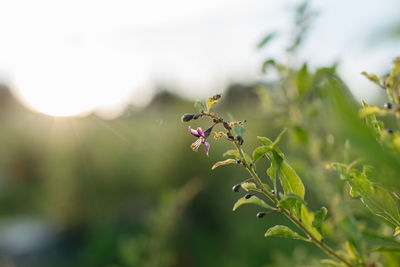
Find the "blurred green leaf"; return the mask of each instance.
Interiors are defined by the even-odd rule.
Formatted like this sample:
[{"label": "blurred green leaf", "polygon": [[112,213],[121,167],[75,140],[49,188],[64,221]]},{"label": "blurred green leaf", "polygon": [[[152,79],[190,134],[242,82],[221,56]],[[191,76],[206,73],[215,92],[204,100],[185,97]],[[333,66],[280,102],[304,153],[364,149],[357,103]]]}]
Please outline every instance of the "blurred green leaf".
[{"label": "blurred green leaf", "polygon": [[373,213],[379,217],[383,218],[388,222],[394,227],[400,226],[400,217],[397,204],[392,196],[389,191],[382,187],[374,184],[367,178],[365,171],[361,172],[353,168],[346,168],[347,175],[346,176],[346,180],[351,187],[351,194],[354,196],[359,196],[363,204]]},{"label": "blurred green leaf", "polygon": [[371,115],[375,115],[382,116],[387,114],[388,112],[389,111],[380,108],[376,106],[366,106],[362,108],[361,108],[359,112],[359,116],[362,118],[364,118]]},{"label": "blurred green leaf", "polygon": [[327,265],[336,267],[340,266],[344,266],[343,265],[333,260],[328,259],[324,259],[320,261],[322,264],[326,264]]},{"label": "blurred green leaf", "polygon": [[244,197],[241,198],[237,200],[233,207],[233,211],[234,211],[241,206],[247,204],[254,204],[264,208],[273,210],[275,209],[266,203],[261,199],[256,196],[253,196],[247,199]]},{"label": "blurred green leaf", "polygon": [[379,78],[374,74],[369,74],[366,72],[364,72],[360,73],[372,82],[379,86],[379,87],[384,88],[384,87],[381,83]]},{"label": "blurred green leaf", "polygon": [[269,34],[266,36],[265,36],[263,40],[258,43],[257,47],[258,49],[262,48],[274,38],[276,34],[275,33],[271,33]]},{"label": "blurred green leaf", "polygon": [[269,228],[265,234],[265,237],[269,237],[273,236],[286,238],[302,240],[308,242],[308,240],[292,230],[288,227],[283,225],[277,225],[273,227]]},{"label": "blurred green leaf", "polygon": [[303,97],[307,92],[311,90],[312,86],[312,75],[308,72],[307,65],[305,62],[302,67],[299,71],[296,76],[296,83],[298,94],[301,97]]},{"label": "blurred green leaf", "polygon": [[218,167],[224,165],[235,163],[236,163],[238,162],[234,159],[226,159],[228,160],[220,161],[218,162],[213,165],[211,169],[213,170]]},{"label": "blurred green leaf", "polygon": [[400,226],[397,226],[395,229],[393,236],[395,236],[395,237],[399,235],[400,235]]},{"label": "blurred green leaf", "polygon": [[200,111],[207,111],[206,107],[202,101],[195,101],[194,105],[197,110]]},{"label": "blurred green leaf", "polygon": [[398,247],[388,247],[383,246],[376,248],[370,251],[373,252],[400,252],[400,248]]}]

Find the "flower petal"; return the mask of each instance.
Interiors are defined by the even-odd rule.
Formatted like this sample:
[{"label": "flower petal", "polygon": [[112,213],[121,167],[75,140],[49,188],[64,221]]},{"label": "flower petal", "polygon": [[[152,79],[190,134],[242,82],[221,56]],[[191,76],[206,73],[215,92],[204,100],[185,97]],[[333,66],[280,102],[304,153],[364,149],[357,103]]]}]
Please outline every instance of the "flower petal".
[{"label": "flower petal", "polygon": [[210,144],[207,142],[204,143],[205,147],[206,154],[208,157],[208,153],[210,148]]},{"label": "flower petal", "polygon": [[197,128],[197,132],[199,135],[200,136],[204,137],[202,138],[207,138],[201,128],[199,128],[201,127]]},{"label": "flower petal", "polygon": [[200,137],[199,133],[198,135],[198,130],[195,130],[191,129],[190,125],[189,128],[189,132],[193,135],[197,137]]}]

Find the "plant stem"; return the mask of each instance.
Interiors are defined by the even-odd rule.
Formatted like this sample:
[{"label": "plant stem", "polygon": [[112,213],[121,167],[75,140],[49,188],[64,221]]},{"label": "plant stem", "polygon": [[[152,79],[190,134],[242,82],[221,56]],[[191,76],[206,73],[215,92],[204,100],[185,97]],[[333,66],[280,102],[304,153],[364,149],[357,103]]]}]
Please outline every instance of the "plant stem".
[{"label": "plant stem", "polygon": [[[278,208],[278,211],[282,213],[308,236],[309,240],[321,249],[327,254],[332,257],[335,258],[349,267],[354,267],[348,261],[341,256],[337,254],[334,250],[325,244],[325,243],[314,236],[299,219],[292,215],[289,211],[284,209]],[[266,189],[257,174],[249,165],[244,156],[244,153],[241,146],[235,142],[234,143],[241,157],[244,166],[254,179],[264,195],[268,197],[277,207],[278,201],[276,197],[276,191],[274,195]]]}]

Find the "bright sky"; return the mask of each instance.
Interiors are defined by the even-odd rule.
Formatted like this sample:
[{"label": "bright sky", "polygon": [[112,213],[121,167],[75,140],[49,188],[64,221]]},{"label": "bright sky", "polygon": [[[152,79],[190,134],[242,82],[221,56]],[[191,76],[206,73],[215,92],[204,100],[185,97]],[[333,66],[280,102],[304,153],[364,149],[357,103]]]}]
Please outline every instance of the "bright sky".
[{"label": "bright sky", "polygon": [[[155,85],[167,83],[187,96],[204,97],[215,92],[219,92],[231,82],[247,81],[259,78],[260,64],[266,55],[279,56],[283,49],[278,45],[274,45],[266,52],[256,51],[255,46],[265,33],[276,29],[286,32],[291,25],[292,14],[291,9],[297,1],[271,0],[267,1],[255,0],[205,0],[198,2],[183,0],[148,0],[144,1],[124,0],[71,0],[65,1],[43,0],[0,0],[0,77],[11,84],[22,101],[31,108],[47,114],[61,116],[81,114],[95,110],[106,117],[117,116],[128,102],[143,104],[149,99]],[[374,88],[358,74],[365,70],[381,73],[389,66],[391,61],[400,51],[394,46],[374,45],[370,47],[365,47],[371,32],[396,19],[399,6],[397,0],[375,1],[358,0],[348,1],[327,0],[313,2],[320,14],[305,46],[302,57],[314,64],[329,64],[337,60],[341,62],[340,72],[359,96],[369,94],[365,88]]]}]

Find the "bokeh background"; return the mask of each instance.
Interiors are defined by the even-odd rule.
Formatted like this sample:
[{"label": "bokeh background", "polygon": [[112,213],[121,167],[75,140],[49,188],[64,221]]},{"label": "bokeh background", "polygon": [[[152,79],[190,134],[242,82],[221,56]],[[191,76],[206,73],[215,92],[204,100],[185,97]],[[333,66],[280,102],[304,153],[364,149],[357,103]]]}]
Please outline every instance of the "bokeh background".
[{"label": "bokeh background", "polygon": [[[263,235],[268,227],[286,220],[275,213],[262,220],[256,220],[257,207],[244,208],[232,213],[232,205],[242,193],[232,193],[231,186],[249,177],[238,167],[209,170],[230,146],[227,142],[211,140],[210,157],[205,157],[202,147],[198,153],[191,152],[190,145],[194,140],[187,130],[188,125],[207,127],[207,122],[196,121],[186,125],[179,120],[183,113],[195,112],[192,101],[220,93],[224,96],[215,109],[225,117],[229,112],[238,120],[247,120],[244,148],[250,152],[256,145],[256,135],[274,137],[286,126],[290,130],[281,147],[304,181],[310,206],[316,208],[329,202],[340,186],[337,175],[324,168],[327,163],[352,158],[345,140],[357,140],[361,135],[348,125],[355,125],[351,113],[364,100],[381,105],[386,99],[380,90],[359,74],[362,70],[384,75],[399,52],[399,1],[311,1],[302,22],[296,20],[302,1],[204,1],[196,3],[188,1],[3,1],[0,7],[0,266],[306,266],[317,265],[322,253],[311,245],[280,239],[265,239]],[[293,98],[294,104],[283,101],[275,85],[280,74],[261,71],[264,60],[274,58],[293,68],[293,75],[285,78],[298,80],[297,70],[306,61],[310,77],[323,67],[326,73],[336,73],[348,86],[335,85],[337,95],[315,90],[303,98]],[[289,50],[301,22],[308,29],[301,33],[302,40],[294,49]],[[275,39],[259,50],[257,44],[271,32]],[[383,182],[396,187],[389,174]],[[354,150],[368,151],[356,142]],[[398,126],[392,121],[387,121],[394,129]],[[332,99],[347,99],[343,103]]]}]

